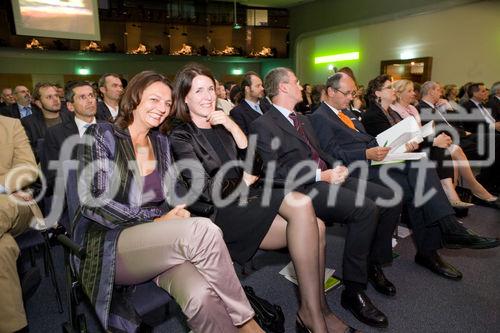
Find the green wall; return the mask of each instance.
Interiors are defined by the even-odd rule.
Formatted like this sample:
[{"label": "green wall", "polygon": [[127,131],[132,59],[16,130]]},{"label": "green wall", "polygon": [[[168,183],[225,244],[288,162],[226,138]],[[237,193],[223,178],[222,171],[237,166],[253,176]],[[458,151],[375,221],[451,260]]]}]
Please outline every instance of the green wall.
[{"label": "green wall", "polygon": [[232,75],[231,70],[237,68],[243,71],[254,71],[264,76],[271,68],[279,66],[291,66],[291,59],[224,57],[178,56],[134,55],[78,52],[64,51],[35,51],[4,48],[0,48],[0,77],[4,74],[31,74],[35,84],[42,78],[52,78],[59,76],[77,74],[77,68],[84,67],[89,69],[91,75],[99,75],[109,72],[119,73],[128,78],[143,70],[152,69],[172,77],[181,67],[190,62],[199,62],[210,68],[217,78],[224,80]]}]

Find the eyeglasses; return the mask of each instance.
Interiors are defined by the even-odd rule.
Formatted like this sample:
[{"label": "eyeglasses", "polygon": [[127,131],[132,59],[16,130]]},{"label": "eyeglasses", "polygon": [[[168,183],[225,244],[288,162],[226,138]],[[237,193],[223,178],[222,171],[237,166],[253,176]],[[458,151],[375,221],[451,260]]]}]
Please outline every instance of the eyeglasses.
[{"label": "eyeglasses", "polygon": [[354,98],[355,96],[356,98],[357,92],[358,91],[350,91],[344,92],[338,89],[334,89],[336,88],[333,89],[341,93],[346,97],[350,96]]},{"label": "eyeglasses", "polygon": [[382,90],[389,89],[393,89],[395,88],[391,85],[387,86],[385,86],[380,89]]}]

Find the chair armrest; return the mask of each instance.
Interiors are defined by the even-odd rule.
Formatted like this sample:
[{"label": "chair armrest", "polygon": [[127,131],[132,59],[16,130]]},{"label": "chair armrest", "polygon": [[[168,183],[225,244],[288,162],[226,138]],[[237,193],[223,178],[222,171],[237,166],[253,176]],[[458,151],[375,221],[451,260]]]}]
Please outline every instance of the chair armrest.
[{"label": "chair armrest", "polygon": [[58,236],[57,234],[57,240],[66,248],[73,254],[77,256],[80,259],[84,259],[86,255],[86,249],[73,241],[70,238],[63,234],[59,234]]}]

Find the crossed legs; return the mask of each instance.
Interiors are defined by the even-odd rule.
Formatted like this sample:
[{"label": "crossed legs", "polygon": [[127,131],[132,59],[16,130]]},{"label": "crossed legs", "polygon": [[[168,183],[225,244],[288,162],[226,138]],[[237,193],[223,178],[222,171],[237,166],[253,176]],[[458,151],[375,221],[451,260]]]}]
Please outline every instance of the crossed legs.
[{"label": "crossed legs", "polygon": [[125,229],[119,236],[117,247],[117,260],[115,278],[115,283],[127,285],[141,283],[156,278],[157,284],[173,296],[188,318],[188,323],[195,332],[237,332],[240,325],[243,329],[249,324],[256,324],[252,319],[254,314],[235,273],[231,259],[224,243],[220,229],[207,218],[189,218],[162,222],[141,224]]},{"label": "crossed legs", "polygon": [[[286,195],[280,207],[279,213],[262,242],[260,248],[270,250],[288,247],[294,266],[298,280],[300,299],[301,304],[298,313],[302,321],[314,332],[338,331],[343,332],[346,327],[329,309],[323,289],[324,283],[326,241],[325,236],[325,226],[322,220],[316,218],[311,200],[306,196],[295,191]],[[315,243],[319,246],[310,246]]]}]

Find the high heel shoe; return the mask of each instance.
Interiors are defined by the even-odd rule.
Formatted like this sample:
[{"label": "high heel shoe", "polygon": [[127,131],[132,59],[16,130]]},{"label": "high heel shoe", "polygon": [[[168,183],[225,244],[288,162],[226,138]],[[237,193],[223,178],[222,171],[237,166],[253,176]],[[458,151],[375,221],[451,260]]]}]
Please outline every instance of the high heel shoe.
[{"label": "high heel shoe", "polygon": [[482,199],[477,196],[474,193],[471,200],[476,204],[481,206],[488,207],[496,209],[500,209],[500,198],[496,197],[492,198],[492,200],[488,200]]},{"label": "high heel shoe", "polygon": [[[297,312],[296,328],[296,332],[299,333],[312,333],[312,331],[308,328],[306,326],[302,320],[299,314]],[[361,332],[356,329],[346,324],[347,326],[345,330],[344,329],[344,333],[354,333]]]},{"label": "high heel shoe", "polygon": [[297,313],[296,328],[296,332],[299,333],[311,333],[313,332],[309,329],[307,327],[302,320],[299,314],[300,313]]}]

